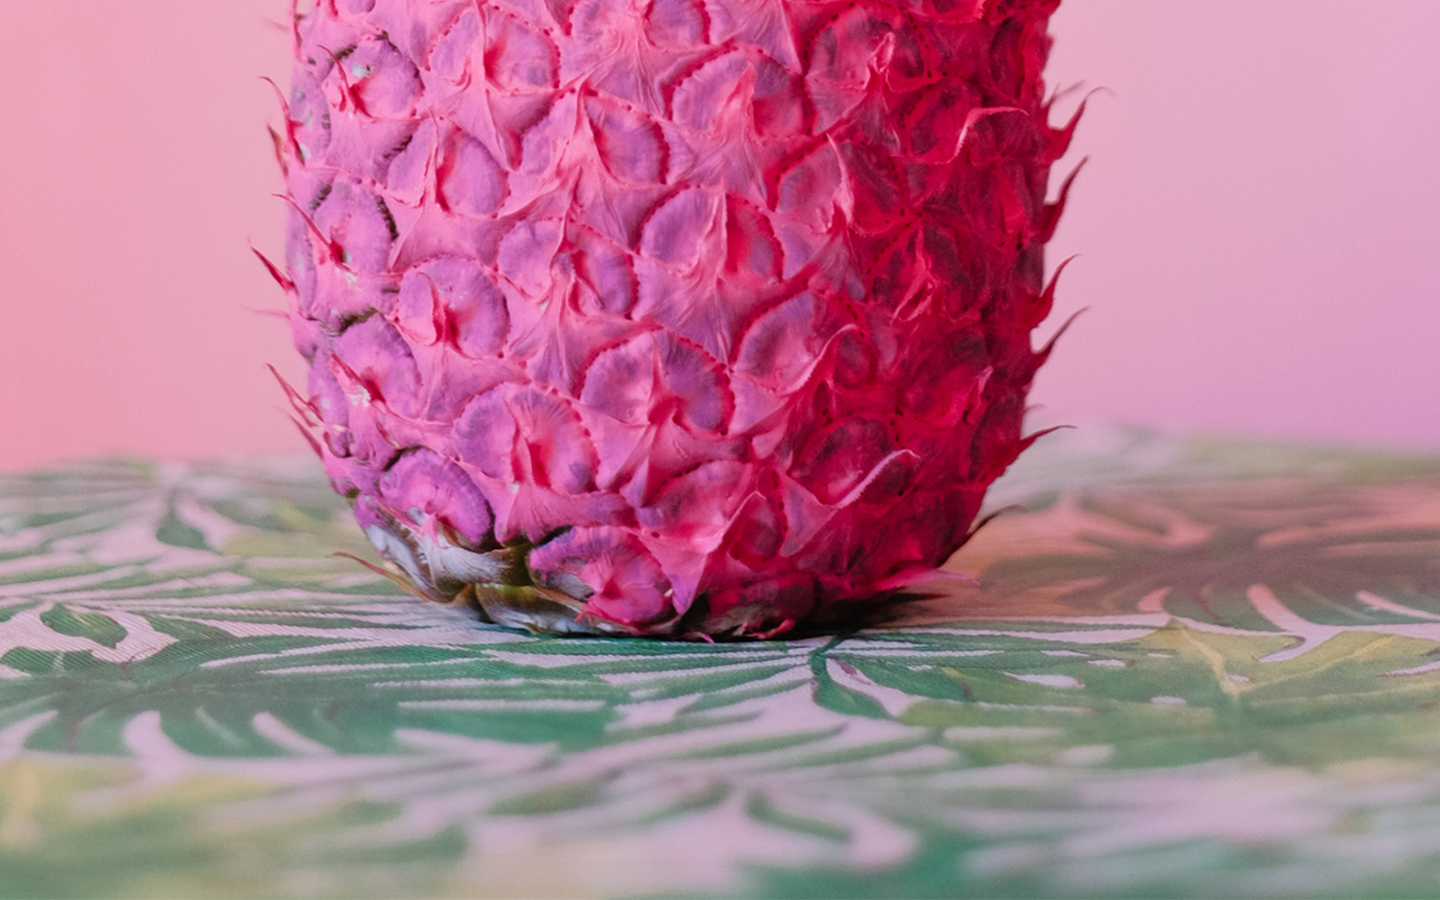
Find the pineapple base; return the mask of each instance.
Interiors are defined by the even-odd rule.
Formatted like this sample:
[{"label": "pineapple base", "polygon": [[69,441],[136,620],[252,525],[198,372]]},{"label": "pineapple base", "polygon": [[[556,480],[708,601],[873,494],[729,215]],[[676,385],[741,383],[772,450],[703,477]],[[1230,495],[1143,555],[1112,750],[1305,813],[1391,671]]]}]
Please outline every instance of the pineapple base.
[{"label": "pineapple base", "polygon": [[[766,639],[791,631],[802,621],[777,617],[768,603],[731,608],[721,615],[711,615],[705,594],[699,595],[682,616],[641,627],[614,622],[587,612],[586,602],[594,590],[576,578],[549,585],[539,584],[526,562],[537,545],[523,540],[490,551],[470,550],[443,534],[429,534],[388,515],[382,522],[367,526],[365,534],[392,568],[380,572],[423,600],[473,611],[482,621],[536,634],[609,637],[640,636],[696,641]],[[901,593],[882,590],[862,604],[842,602],[822,604],[802,620],[804,624],[826,632],[882,621]]]}]

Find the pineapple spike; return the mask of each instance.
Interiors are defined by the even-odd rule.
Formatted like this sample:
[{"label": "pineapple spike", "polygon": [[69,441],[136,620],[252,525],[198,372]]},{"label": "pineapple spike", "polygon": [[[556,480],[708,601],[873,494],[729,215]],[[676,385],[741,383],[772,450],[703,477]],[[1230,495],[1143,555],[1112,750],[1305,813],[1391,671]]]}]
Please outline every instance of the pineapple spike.
[{"label": "pineapple spike", "polygon": [[252,253],[257,257],[273,280],[280,286],[287,296],[293,296],[297,293],[295,283],[258,249],[251,245]]},{"label": "pineapple spike", "polygon": [[310,447],[317,457],[323,462],[325,458],[325,453],[322,447],[320,440],[315,437],[310,427],[300,420],[298,417],[291,415],[290,420],[296,425],[297,429],[307,442]]},{"label": "pineapple spike", "polygon": [[[1088,90],[1066,122],[1058,128],[1050,127],[1051,141],[1051,160],[1058,159],[1067,152],[1077,128],[1083,117],[1091,98],[1100,93],[1115,94],[1109,88],[1097,87]],[[1043,106],[1047,117],[1056,101],[1083,87],[1083,83],[1076,83],[1056,92]]]},{"label": "pineapple spike", "polygon": [[291,39],[291,54],[293,59],[300,59],[303,45],[300,27],[303,16],[299,10],[300,0],[290,0],[289,16]]},{"label": "pineapple spike", "polygon": [[[1057,102],[1085,88],[1085,84],[1082,80],[1061,86],[1056,85],[1043,104],[1043,108],[1048,117]],[[1094,89],[1089,92],[1093,93]]]},{"label": "pineapple spike", "polygon": [[287,381],[273,365],[267,365],[267,368],[280,385],[295,412],[303,421],[306,427],[314,427],[321,422],[315,403],[305,397]]},{"label": "pineapple spike", "polygon": [[1068,317],[1035,355],[1037,368],[1047,360],[1058,340],[1082,314],[1089,311],[1089,307],[1083,307],[1077,310]]},{"label": "pineapple spike", "polygon": [[1080,160],[1065,178],[1058,193],[1056,200],[1045,205],[1039,229],[1039,241],[1048,242],[1052,237],[1066,206],[1072,186],[1078,176],[1088,161],[1088,156]]},{"label": "pineapple spike", "polygon": [[1047,318],[1053,307],[1054,291],[1062,274],[1071,262],[1081,255],[1073,254],[1058,265],[1033,305],[1026,318],[1028,325],[1033,328]]},{"label": "pineapple spike", "polygon": [[331,262],[341,268],[345,268],[345,251],[341,244],[323,233],[315,222],[293,198],[286,194],[273,194],[290,205],[307,226],[310,232],[326,249]]},{"label": "pineapple spike", "polygon": [[271,139],[272,147],[275,154],[276,160],[281,172],[282,176],[288,175],[289,167],[289,162],[284,153],[283,144],[283,140],[278,132],[277,133],[273,127],[267,126],[267,131]]},{"label": "pineapple spike", "polygon": [[284,152],[282,153],[282,137],[273,128],[269,129],[283,174],[288,174],[289,161],[299,157],[299,147],[295,137],[295,122],[292,120],[290,106],[278,84],[271,78],[262,75],[261,80],[270,85],[276,95],[285,123],[283,141]]},{"label": "pineapple spike", "polygon": [[335,72],[340,80],[342,102],[337,108],[337,112],[346,112],[352,109],[363,117],[370,118],[369,114],[362,99],[356,91],[345,71],[343,61],[339,55],[330,48],[322,46],[318,48],[331,59]]}]

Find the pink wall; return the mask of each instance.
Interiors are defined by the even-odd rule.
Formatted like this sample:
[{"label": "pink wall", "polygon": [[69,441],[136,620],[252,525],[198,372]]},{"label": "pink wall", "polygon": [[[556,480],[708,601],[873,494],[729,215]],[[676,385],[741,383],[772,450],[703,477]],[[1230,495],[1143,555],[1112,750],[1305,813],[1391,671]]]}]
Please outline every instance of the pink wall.
[{"label": "pink wall", "polygon": [[1096,95],[1072,150],[1091,156],[1052,249],[1051,262],[1082,252],[1061,281],[1055,320],[1088,305],[1040,377],[1034,398],[1053,419],[1100,417],[1181,429],[1440,447],[1440,32],[1440,2],[1428,0],[1071,0],[1053,22],[1052,82],[1105,86],[1115,93]]},{"label": "pink wall", "polygon": [[7,38],[0,59],[0,179],[0,456],[0,466],[14,468],[52,459],[117,451],[183,457],[305,445],[281,412],[281,395],[263,363],[275,362],[294,377],[300,374],[283,322],[253,311],[280,307],[283,297],[252,257],[246,239],[274,254],[281,248],[282,210],[268,195],[281,187],[264,126],[278,118],[274,92],[257,77],[264,72],[283,77],[288,65],[288,35],[261,20],[289,9],[286,0],[146,0],[142,2],[0,2],[0,34]]},{"label": "pink wall", "polygon": [[[1075,148],[1091,155],[1052,258],[1083,252],[1062,281],[1057,319],[1088,305],[1036,387],[1049,420],[1107,419],[1185,429],[1440,447],[1440,165],[1438,2],[1421,0],[1070,0],[1055,21],[1054,81],[1108,86],[1114,93],[1096,96]],[[49,0],[44,3],[0,3],[0,33],[10,38],[0,61],[0,178],[0,469],[111,451],[185,457],[304,447],[263,364],[273,361],[293,380],[302,374],[282,323],[254,311],[277,307],[282,298],[250,256],[246,240],[278,257],[281,206],[267,195],[280,186],[263,128],[278,117],[263,72],[285,79],[288,38],[264,19],[282,17],[287,0],[149,0],[141,5]]]}]

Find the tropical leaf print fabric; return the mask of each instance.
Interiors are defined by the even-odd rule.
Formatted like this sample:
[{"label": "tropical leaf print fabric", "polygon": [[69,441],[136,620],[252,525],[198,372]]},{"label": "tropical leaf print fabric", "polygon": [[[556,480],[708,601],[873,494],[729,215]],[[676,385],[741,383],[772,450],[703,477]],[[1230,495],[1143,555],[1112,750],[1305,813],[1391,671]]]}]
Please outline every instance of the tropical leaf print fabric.
[{"label": "tropical leaf print fabric", "polygon": [[421,603],[340,553],[374,558],[314,465],[295,459],[182,467],[113,461],[0,478],[0,897],[841,896],[1440,896],[1440,460],[1184,440],[1091,429],[1044,442],[995,488],[990,507],[1004,510],[949,565],[958,575],[934,580],[882,621],[848,632],[757,643],[707,644],[533,637],[474,622],[465,612]]}]

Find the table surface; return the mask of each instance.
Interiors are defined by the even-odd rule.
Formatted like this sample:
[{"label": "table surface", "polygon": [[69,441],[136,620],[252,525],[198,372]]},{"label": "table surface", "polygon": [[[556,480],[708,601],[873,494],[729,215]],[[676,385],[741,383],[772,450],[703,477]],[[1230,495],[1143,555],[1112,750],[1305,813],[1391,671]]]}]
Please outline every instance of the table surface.
[{"label": "table surface", "polygon": [[938,579],[887,624],[844,635],[718,645],[527,637],[409,597],[336,551],[374,557],[310,460],[281,459],[186,466],[104,461],[0,480],[0,897],[587,896],[826,897],[855,896],[1440,896],[1440,459],[1165,437],[1113,429],[1084,429],[1044,440],[991,493],[990,508],[1007,507],[949,565],[980,580]]}]

